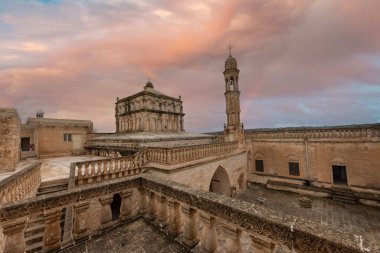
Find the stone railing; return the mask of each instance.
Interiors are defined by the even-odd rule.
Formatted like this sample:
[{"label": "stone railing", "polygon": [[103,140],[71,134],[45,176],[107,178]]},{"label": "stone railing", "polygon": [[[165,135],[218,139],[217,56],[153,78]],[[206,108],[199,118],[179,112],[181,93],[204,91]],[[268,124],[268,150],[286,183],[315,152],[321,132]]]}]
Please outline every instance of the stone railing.
[{"label": "stone railing", "polygon": [[226,154],[232,152],[238,148],[238,142],[226,142],[224,143],[219,143],[200,145],[190,146],[186,147],[166,148],[150,148],[143,150],[146,154],[148,161],[152,163],[162,164],[167,165],[171,165],[200,159],[212,156]]},{"label": "stone railing", "polygon": [[41,182],[41,175],[40,171],[41,163],[37,162],[23,169],[0,181],[0,205],[3,205],[7,203],[11,203],[25,198],[33,197],[36,193],[39,186]]},{"label": "stone railing", "polygon": [[104,159],[84,161],[80,162],[71,163],[70,170],[69,187],[77,186],[85,184],[98,182],[106,180],[111,179],[136,175],[142,172],[143,166],[147,161],[145,152],[139,152],[134,155],[122,157]]},{"label": "stone railing", "polygon": [[344,128],[340,128],[304,128],[296,129],[298,128],[290,129],[268,129],[262,130],[258,129],[246,131],[246,138],[261,139],[280,139],[278,138],[287,139],[304,139],[302,138],[316,139],[321,138],[319,139],[354,138],[363,139],[380,137],[380,132],[379,127],[375,128],[353,128],[348,127]]},{"label": "stone railing", "polygon": [[238,142],[228,142],[226,143],[218,143],[185,147],[171,148],[147,148],[139,152],[134,155],[122,157],[94,160],[72,163],[70,164],[70,172],[69,187],[102,181],[110,179],[135,175],[141,173],[145,166],[149,163],[167,165],[173,165],[196,160],[212,156],[230,153],[238,148]]},{"label": "stone railing", "polygon": [[[75,188],[49,195],[39,196],[27,202],[23,201],[0,208],[0,222],[5,240],[4,253],[21,253],[25,251],[25,238],[24,231],[31,215],[42,215],[44,229],[43,252],[55,251],[87,239],[105,229],[109,229],[116,225],[133,219],[144,218],[152,224],[163,228],[177,240],[189,248],[202,249],[206,252],[214,252],[220,248],[227,252],[274,252],[279,248],[306,253],[330,252],[351,253],[361,253],[361,247],[371,248],[374,252],[378,252],[378,245],[374,242],[366,239],[365,246],[355,241],[351,234],[327,227],[319,228],[317,224],[288,215],[282,215],[261,205],[256,205],[238,200],[214,193],[198,190],[170,181],[145,174],[131,177],[115,179],[99,184],[87,185],[79,188]],[[69,226],[63,225],[65,229],[63,238],[70,238],[64,242],[61,233],[61,217],[63,208],[73,207],[73,225]],[[119,211],[114,209],[116,205],[112,205],[115,194],[119,194],[122,198]],[[118,220],[113,219],[112,214],[115,210],[119,213]],[[92,224],[98,222],[99,226],[94,229]],[[94,211],[98,214],[93,216]]]}]

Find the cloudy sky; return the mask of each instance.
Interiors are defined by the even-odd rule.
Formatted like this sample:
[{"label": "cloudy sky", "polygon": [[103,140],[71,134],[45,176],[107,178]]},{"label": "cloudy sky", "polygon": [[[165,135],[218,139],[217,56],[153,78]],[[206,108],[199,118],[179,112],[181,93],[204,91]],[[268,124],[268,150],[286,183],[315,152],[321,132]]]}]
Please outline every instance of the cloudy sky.
[{"label": "cloudy sky", "polygon": [[0,0],[0,107],[16,107],[23,120],[34,115],[37,109],[45,110],[45,117],[60,118],[91,119],[99,132],[114,132],[114,104],[117,97],[126,97],[141,90],[150,77],[157,90],[173,96],[181,95],[184,101],[185,121],[185,130],[197,132],[221,130],[226,120],[225,112],[223,67],[228,53],[226,49],[229,43],[233,44],[232,54],[239,61],[242,119],[246,128],[270,127],[334,125],[380,122],[380,0],[213,0],[191,1],[161,0]]}]

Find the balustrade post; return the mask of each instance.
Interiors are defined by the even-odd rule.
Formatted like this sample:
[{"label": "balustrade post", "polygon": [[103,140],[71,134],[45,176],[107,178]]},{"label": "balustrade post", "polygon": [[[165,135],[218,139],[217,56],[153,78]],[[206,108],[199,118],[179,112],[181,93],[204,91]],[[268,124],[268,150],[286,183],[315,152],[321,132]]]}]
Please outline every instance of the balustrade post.
[{"label": "balustrade post", "polygon": [[101,207],[100,216],[101,230],[103,230],[110,227],[112,224],[112,213],[110,204],[112,203],[113,199],[113,195],[107,195],[109,196],[104,196],[99,198],[99,203],[100,201]]},{"label": "balustrade post", "polygon": [[141,214],[145,214],[147,211],[147,201],[146,190],[144,188],[140,187],[138,187],[138,191],[140,196],[139,209],[138,213],[139,212]]},{"label": "balustrade post", "polygon": [[120,194],[122,198],[120,214],[120,219],[121,221],[125,221],[131,218],[132,216],[132,202],[131,198],[133,194],[133,192],[132,190],[128,190],[120,193]]},{"label": "balustrade post", "polygon": [[45,212],[44,217],[45,226],[43,238],[43,250],[44,252],[48,252],[60,249],[61,245],[61,233],[60,220],[62,215],[61,214],[61,210],[52,210],[54,211],[49,211]]},{"label": "balustrade post", "polygon": [[222,229],[224,233],[226,241],[224,246],[225,250],[226,253],[241,253],[241,246],[240,239],[242,231],[241,230],[229,225],[225,224],[223,224]]},{"label": "balustrade post", "polygon": [[157,216],[157,209],[156,200],[156,196],[155,192],[151,192],[149,193],[148,194],[149,200],[148,207],[148,211],[147,218],[150,220],[154,220]]},{"label": "balustrade post", "polygon": [[250,236],[252,243],[252,247],[254,250],[254,252],[271,253],[274,251],[275,245],[270,241],[262,236],[258,235],[252,235],[252,234],[248,236]]},{"label": "balustrade post", "polygon": [[85,213],[88,209],[89,207],[89,203],[85,202],[83,203],[81,203],[74,206],[75,210],[74,230],[74,239],[77,240],[81,239],[87,236],[87,226],[85,217]]},{"label": "balustrade post", "polygon": [[203,224],[203,229],[202,234],[201,245],[204,251],[208,253],[212,253],[216,251],[217,247],[217,242],[215,226],[215,218],[210,215],[205,213],[201,213],[200,217]]},{"label": "balustrade post", "polygon": [[168,204],[167,200],[165,196],[160,196],[159,199],[160,206],[159,210],[158,219],[158,225],[162,228],[166,227],[168,224]]},{"label": "balustrade post", "polygon": [[19,220],[13,221],[9,223],[4,224],[3,229],[3,233],[6,238],[5,240],[4,249],[3,253],[24,253],[26,248],[25,241],[24,232],[26,227],[27,221],[26,219],[21,219],[23,220]]},{"label": "balustrade post", "polygon": [[181,218],[180,205],[177,201],[173,200],[168,200],[169,214],[169,233],[175,237],[179,235],[181,232]]},{"label": "balustrade post", "polygon": [[198,244],[199,240],[197,236],[198,232],[197,227],[197,223],[196,218],[197,210],[189,206],[182,206],[182,214],[183,212],[185,218],[184,229],[183,234],[180,240],[186,245],[190,248],[192,248],[197,244]]}]

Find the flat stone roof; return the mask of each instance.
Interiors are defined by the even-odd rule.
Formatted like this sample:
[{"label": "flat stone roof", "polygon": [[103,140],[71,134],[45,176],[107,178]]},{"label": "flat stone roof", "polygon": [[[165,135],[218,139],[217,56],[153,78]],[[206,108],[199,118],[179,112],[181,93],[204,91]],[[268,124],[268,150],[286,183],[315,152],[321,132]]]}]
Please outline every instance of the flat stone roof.
[{"label": "flat stone roof", "polygon": [[95,156],[91,155],[83,155],[81,156],[67,156],[61,157],[40,159],[34,158],[30,158],[23,160],[19,162],[15,172],[10,173],[6,173],[0,174],[0,180],[5,178],[36,162],[42,162],[41,169],[41,181],[43,182],[60,179],[69,178],[70,168],[70,163],[84,161],[89,160],[106,159],[106,157]]},{"label": "flat stone roof", "polygon": [[88,120],[65,119],[42,118],[35,118],[29,117],[27,120],[25,125],[37,126],[39,125],[58,126],[83,126],[92,127],[92,121]]},{"label": "flat stone roof", "polygon": [[295,226],[304,221],[315,225],[314,228],[322,234],[324,233],[324,228],[328,228],[348,233],[352,236],[352,240],[355,244],[360,245],[360,239],[362,243],[363,250],[367,248],[371,250],[365,252],[380,252],[380,211],[379,207],[373,207],[360,204],[348,204],[331,200],[331,199],[310,196],[306,196],[312,200],[312,208],[302,208],[299,204],[299,194],[269,189],[263,186],[255,184],[242,193],[238,194],[238,199],[259,205],[257,198],[260,197],[265,199],[263,206],[268,209],[276,211],[280,215],[284,217],[291,215],[297,218],[294,222]]},{"label": "flat stone roof", "polygon": [[119,133],[97,137],[90,139],[90,141],[93,140],[120,140],[143,141],[154,141],[167,140],[190,139],[196,139],[211,138],[214,136],[203,134],[194,133],[186,132],[132,132],[130,133]]}]

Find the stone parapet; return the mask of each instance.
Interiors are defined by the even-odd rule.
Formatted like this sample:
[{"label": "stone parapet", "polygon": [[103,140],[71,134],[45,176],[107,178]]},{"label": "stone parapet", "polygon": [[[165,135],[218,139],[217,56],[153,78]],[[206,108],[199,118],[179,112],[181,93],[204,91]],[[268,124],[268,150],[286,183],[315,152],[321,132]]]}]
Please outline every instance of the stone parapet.
[{"label": "stone parapet", "polygon": [[0,183],[0,206],[5,204],[14,202],[23,199],[35,196],[39,186],[41,182],[41,174],[40,170],[41,166],[41,162],[37,162],[33,164],[4,179]]},{"label": "stone parapet", "polygon": [[251,139],[255,140],[274,139],[302,139],[302,140],[306,138],[310,140],[316,139],[329,140],[342,140],[346,139],[363,140],[367,140],[380,141],[380,124],[369,124],[367,125],[353,125],[343,126],[321,127],[304,127],[290,128],[268,129],[253,129],[245,131],[245,137]]}]

